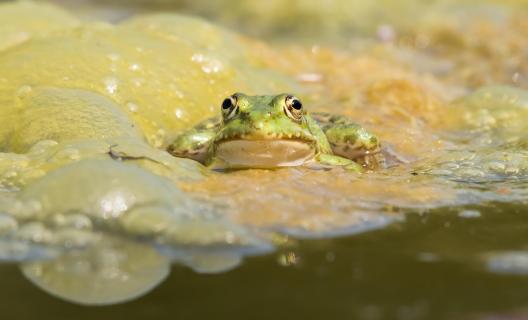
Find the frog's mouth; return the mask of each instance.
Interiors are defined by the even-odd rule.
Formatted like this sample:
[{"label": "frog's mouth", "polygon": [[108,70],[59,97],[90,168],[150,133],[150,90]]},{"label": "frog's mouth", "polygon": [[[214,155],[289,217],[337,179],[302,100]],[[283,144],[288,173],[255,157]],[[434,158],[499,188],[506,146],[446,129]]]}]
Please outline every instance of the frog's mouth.
[{"label": "frog's mouth", "polygon": [[302,140],[289,139],[281,140],[249,140],[236,139],[220,142],[216,148],[216,157],[225,162],[230,168],[270,168],[279,167],[298,166],[313,158],[315,154],[315,150],[312,143]]}]

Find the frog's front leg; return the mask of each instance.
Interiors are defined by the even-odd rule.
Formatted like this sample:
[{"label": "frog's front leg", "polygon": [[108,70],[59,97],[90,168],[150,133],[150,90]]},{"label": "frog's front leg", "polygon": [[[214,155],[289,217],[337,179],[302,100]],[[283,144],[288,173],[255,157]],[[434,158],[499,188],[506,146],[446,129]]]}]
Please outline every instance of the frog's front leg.
[{"label": "frog's front leg", "polygon": [[359,173],[362,173],[364,170],[362,166],[354,161],[340,156],[327,154],[319,154],[316,158],[317,162],[322,165],[337,166],[341,166],[347,170]]},{"label": "frog's front leg", "polygon": [[331,115],[323,113],[316,113],[311,116],[317,121],[324,132],[334,154],[355,161],[364,167],[372,169],[384,167],[384,162],[383,155],[380,153],[381,149],[379,139],[361,126],[351,121],[346,117],[338,115]]},{"label": "frog's front leg", "polygon": [[215,137],[219,127],[221,124],[220,119],[216,118],[211,118],[200,123],[196,126],[189,130],[184,132],[176,137],[174,141],[168,146],[167,151],[171,154],[177,157],[189,158],[200,162],[204,165],[208,159],[208,153]]}]

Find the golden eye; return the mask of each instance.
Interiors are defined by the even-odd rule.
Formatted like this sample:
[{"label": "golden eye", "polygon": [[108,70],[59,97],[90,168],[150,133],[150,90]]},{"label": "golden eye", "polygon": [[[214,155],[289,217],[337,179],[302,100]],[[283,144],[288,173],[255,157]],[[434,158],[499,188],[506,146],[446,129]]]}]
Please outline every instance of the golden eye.
[{"label": "golden eye", "polygon": [[294,96],[288,95],[285,99],[285,106],[284,110],[286,114],[287,115],[291,118],[295,120],[300,120],[302,117],[303,113],[302,108],[303,110],[303,106],[300,100]]},{"label": "golden eye", "polygon": [[223,100],[222,105],[222,113],[224,117],[225,120],[232,118],[238,111],[237,99],[236,95],[233,95]]}]

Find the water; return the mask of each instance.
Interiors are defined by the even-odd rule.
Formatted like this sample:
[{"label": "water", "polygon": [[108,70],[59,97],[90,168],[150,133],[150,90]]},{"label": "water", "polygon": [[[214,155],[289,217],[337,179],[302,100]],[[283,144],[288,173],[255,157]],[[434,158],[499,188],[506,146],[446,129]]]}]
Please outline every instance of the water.
[{"label": "water", "polygon": [[[527,249],[528,243],[522,240],[528,229],[527,217],[523,205],[493,204],[478,208],[483,217],[472,219],[459,218],[456,210],[439,209],[425,214],[409,214],[407,220],[384,229],[347,238],[319,241],[302,241],[273,254],[249,259],[240,267],[232,271],[212,276],[200,275],[184,267],[174,266],[168,278],[149,294],[130,303],[107,307],[82,307],[63,302],[42,292],[25,280],[16,266],[3,264],[0,268],[3,286],[0,297],[4,302],[1,313],[8,319],[70,319],[111,319],[124,316],[130,319],[144,319],[152,316],[160,319],[187,318],[203,319],[210,318],[224,319],[237,318],[269,319],[280,315],[295,319],[347,318],[360,319],[499,319],[498,314],[523,313],[522,307],[526,302],[528,280],[526,276],[491,272],[486,268],[486,255],[495,252]],[[296,255],[296,263],[288,264],[281,263],[281,256]]]}]

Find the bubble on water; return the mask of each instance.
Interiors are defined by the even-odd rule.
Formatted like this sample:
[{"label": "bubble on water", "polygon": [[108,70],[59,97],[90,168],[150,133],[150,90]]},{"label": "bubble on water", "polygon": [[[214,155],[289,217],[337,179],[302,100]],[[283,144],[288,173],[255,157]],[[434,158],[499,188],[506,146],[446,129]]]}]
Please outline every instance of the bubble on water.
[{"label": "bubble on water", "polygon": [[174,112],[175,115],[178,119],[182,118],[183,114],[183,107],[179,108],[176,108]]},{"label": "bubble on water", "polygon": [[129,207],[129,202],[126,195],[119,192],[114,193],[110,193],[106,195],[99,200],[99,205],[103,211],[102,215],[103,219],[113,219],[117,218],[123,214]]},{"label": "bubble on water", "polygon": [[136,103],[132,102],[127,102],[129,103],[126,103],[127,108],[132,112],[134,113],[138,111],[138,105]]},{"label": "bubble on water", "polygon": [[207,64],[202,66],[202,70],[206,73],[216,73],[220,72],[222,68],[222,64],[218,61],[214,60],[216,61],[211,61]]},{"label": "bubble on water", "polygon": [[204,55],[200,54],[194,54],[193,56],[192,54],[191,60],[194,62],[199,62],[199,63],[203,62],[205,58]]},{"label": "bubble on water", "polygon": [[458,215],[459,217],[464,218],[476,218],[481,217],[481,215],[480,211],[476,210],[463,210],[458,213]]},{"label": "bubble on water", "polygon": [[103,81],[106,91],[112,95],[116,93],[118,89],[118,84],[119,82],[117,78],[113,77],[108,77],[103,80]]},{"label": "bubble on water", "polygon": [[129,66],[129,70],[134,71],[138,71],[142,68],[141,67],[139,64],[135,63],[134,63]]},{"label": "bubble on water", "polygon": [[201,67],[202,71],[209,74],[210,73],[217,73],[223,70],[223,66],[222,62],[217,59],[209,57],[199,53],[195,53],[191,58],[192,61],[197,63],[201,65]]}]

